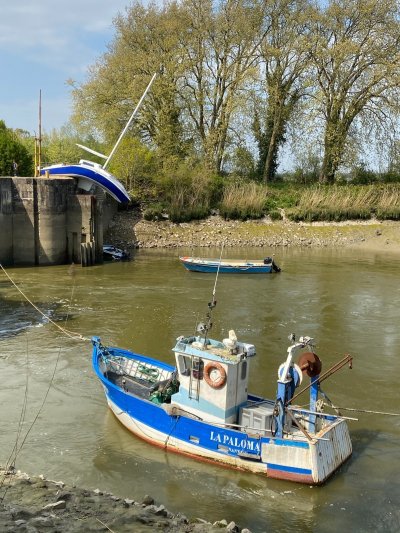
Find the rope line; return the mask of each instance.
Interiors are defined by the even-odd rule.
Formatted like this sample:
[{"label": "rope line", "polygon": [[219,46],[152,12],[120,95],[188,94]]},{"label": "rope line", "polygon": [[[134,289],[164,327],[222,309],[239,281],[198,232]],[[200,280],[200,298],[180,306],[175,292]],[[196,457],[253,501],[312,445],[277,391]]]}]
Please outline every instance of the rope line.
[{"label": "rope line", "polygon": [[0,264],[1,269],[12,284],[19,292],[23,297],[43,318],[45,318],[53,325],[57,328],[64,334],[70,338],[77,340],[90,341],[90,339],[80,334],[66,329],[60,326],[47,315],[40,310],[25,294],[17,285],[10,276],[1,263]]},{"label": "rope line", "polygon": [[[8,459],[3,478],[0,482],[0,490],[5,482],[7,474],[13,476],[15,473],[15,466],[18,456],[22,449],[30,433],[38,419],[46,403],[48,395],[52,387],[61,355],[61,345],[59,348],[57,357],[49,383],[41,404],[23,439],[20,444],[19,441],[22,430],[22,425],[25,419],[27,406],[28,392],[29,352],[27,344],[27,371],[23,404],[18,425],[16,440],[10,455]],[[85,340],[89,340],[78,334],[73,334],[64,328],[62,328],[41,311],[19,288],[11,278],[0,262],[0,267],[11,283],[20,293],[42,316],[46,318],[54,325],[70,338]],[[5,498],[10,485],[8,485],[0,497],[1,504]],[[70,302],[72,302],[75,287],[74,283],[71,290]],[[69,310],[68,310],[65,322],[69,320]]]},{"label": "rope line", "polygon": [[376,414],[390,416],[400,416],[400,413],[383,412],[379,411],[370,410],[353,408],[340,407],[334,406],[332,403],[332,407],[339,410],[350,411],[363,413]]},{"label": "rope line", "polygon": [[[28,336],[26,336],[27,347],[26,356],[26,365],[25,388],[23,403],[18,424],[17,431],[16,440],[8,458],[5,466],[2,478],[0,481],[0,491],[5,483],[7,474],[10,475],[10,480],[16,471],[15,466],[17,460],[18,450],[18,442],[22,432],[22,428],[25,418],[28,401],[29,368],[29,347]],[[3,502],[8,490],[9,484],[5,489],[4,494],[0,497],[0,501]]]}]

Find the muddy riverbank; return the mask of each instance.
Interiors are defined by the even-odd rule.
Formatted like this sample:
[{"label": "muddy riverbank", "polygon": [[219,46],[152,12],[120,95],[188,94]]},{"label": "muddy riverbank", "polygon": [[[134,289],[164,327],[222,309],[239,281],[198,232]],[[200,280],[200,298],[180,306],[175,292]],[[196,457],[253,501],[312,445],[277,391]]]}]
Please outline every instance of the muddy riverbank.
[{"label": "muddy riverbank", "polygon": [[268,218],[257,221],[226,221],[218,216],[212,216],[205,220],[188,223],[174,224],[167,220],[154,222],[145,221],[133,212],[117,212],[105,236],[105,241],[126,249],[141,248],[195,248],[218,247],[223,243],[225,247],[257,247],[271,249],[282,247],[357,247],[366,248],[372,251],[385,251],[400,252],[400,223],[391,221],[380,222],[376,220],[358,222],[330,223],[295,223],[288,221],[271,222]]},{"label": "muddy riverbank", "polygon": [[32,477],[22,472],[12,470],[5,472],[3,468],[0,472],[0,531],[4,533],[19,531],[25,531],[31,533],[47,532],[80,533],[108,531],[122,533],[144,533],[156,530],[172,533],[207,533],[215,531],[224,531],[250,533],[248,529],[242,529],[233,521],[221,520],[213,524],[204,519],[195,517],[189,518],[180,513],[172,514],[162,504],[156,503],[151,496],[145,495],[142,501],[138,502],[128,498],[121,498],[97,489],[89,490],[66,485],[61,481],[48,480],[42,476]]}]

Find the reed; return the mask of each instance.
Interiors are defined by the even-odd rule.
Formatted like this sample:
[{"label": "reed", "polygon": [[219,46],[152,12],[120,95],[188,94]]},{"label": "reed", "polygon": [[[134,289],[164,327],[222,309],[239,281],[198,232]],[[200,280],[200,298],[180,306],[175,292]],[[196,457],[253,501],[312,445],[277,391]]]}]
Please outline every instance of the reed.
[{"label": "reed", "polygon": [[350,185],[329,187],[325,186],[315,186],[306,189],[301,193],[296,207],[287,213],[288,217],[295,221],[305,220],[310,221],[324,220],[329,221],[342,221],[348,219],[367,219],[375,216],[379,218],[400,219],[400,188],[396,183],[387,185],[378,185],[358,186]]},{"label": "reed", "polygon": [[267,214],[274,220],[280,219],[283,210],[288,218],[294,221],[328,221],[363,220],[371,218],[400,220],[400,183],[364,185],[330,185],[296,186],[289,184],[274,184],[268,185],[252,182],[236,182],[224,183],[222,178],[217,180],[202,172],[181,172],[178,176],[162,181],[159,198],[164,200],[156,202],[144,213],[147,219],[160,219],[163,213],[168,213],[170,220],[174,222],[183,222],[208,217],[212,207],[218,207],[221,216],[227,219],[247,220],[261,218]]},{"label": "reed", "polygon": [[205,218],[210,214],[210,194],[208,184],[208,179],[204,177],[188,176],[187,179],[177,180],[171,180],[169,183],[168,197],[169,203],[168,212],[171,221],[176,223]]},{"label": "reed", "polygon": [[265,204],[268,191],[267,186],[251,182],[244,184],[231,184],[225,187],[220,207],[220,214],[226,219],[239,219],[243,220],[261,218],[265,212]]}]

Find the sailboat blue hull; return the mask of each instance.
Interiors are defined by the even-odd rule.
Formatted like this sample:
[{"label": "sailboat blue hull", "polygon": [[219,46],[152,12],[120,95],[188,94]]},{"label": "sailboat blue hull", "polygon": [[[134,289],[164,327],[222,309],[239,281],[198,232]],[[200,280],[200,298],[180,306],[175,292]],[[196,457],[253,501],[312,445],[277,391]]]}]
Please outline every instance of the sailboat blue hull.
[{"label": "sailboat blue hull", "polygon": [[86,161],[82,161],[78,164],[60,164],[44,167],[41,171],[41,175],[61,175],[79,178],[82,188],[90,189],[91,185],[96,185],[100,187],[117,201],[121,203],[125,203],[130,201],[130,197],[122,184],[111,174],[105,170],[99,165]]}]

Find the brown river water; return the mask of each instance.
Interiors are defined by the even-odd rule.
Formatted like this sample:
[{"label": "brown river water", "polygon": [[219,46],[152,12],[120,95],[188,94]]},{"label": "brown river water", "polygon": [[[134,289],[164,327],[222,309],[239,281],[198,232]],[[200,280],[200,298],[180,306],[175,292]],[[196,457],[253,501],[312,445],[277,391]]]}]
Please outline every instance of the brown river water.
[{"label": "brown river water", "polygon": [[[23,446],[16,460],[16,467],[33,475],[43,473],[46,477],[139,500],[147,493],[171,511],[215,521],[226,517],[255,532],[271,531],[288,532],[400,532],[400,417],[351,412],[343,413],[360,420],[349,422],[353,443],[353,457],[322,487],[313,487],[278,481],[207,464],[166,452],[137,439],[121,426],[108,410],[102,388],[91,368],[91,342],[71,340],[41,317],[0,272],[0,428],[0,464],[7,464],[16,441]],[[222,339],[233,328],[239,340],[255,344],[258,353],[251,367],[250,392],[274,398],[278,366],[285,360],[289,333],[313,336],[325,371],[349,352],[354,358],[353,369],[344,368],[322,384],[322,389],[336,406],[399,413],[400,348],[400,309],[399,256],[348,250],[277,249],[275,259],[283,272],[271,275],[219,275],[216,291],[217,305],[213,313],[212,337]],[[85,269],[67,266],[8,269],[8,273],[33,303],[60,325],[88,337],[99,335],[104,343],[119,346],[173,363],[172,350],[177,336],[193,334],[197,323],[203,321],[214,287],[215,275],[186,272],[179,263],[177,250],[139,250],[131,262],[106,264]],[[224,257],[261,258],[265,252],[258,249],[233,249],[224,252]],[[199,251],[204,256],[219,257],[219,250]],[[181,255],[192,255],[192,250],[181,249]]]}]

